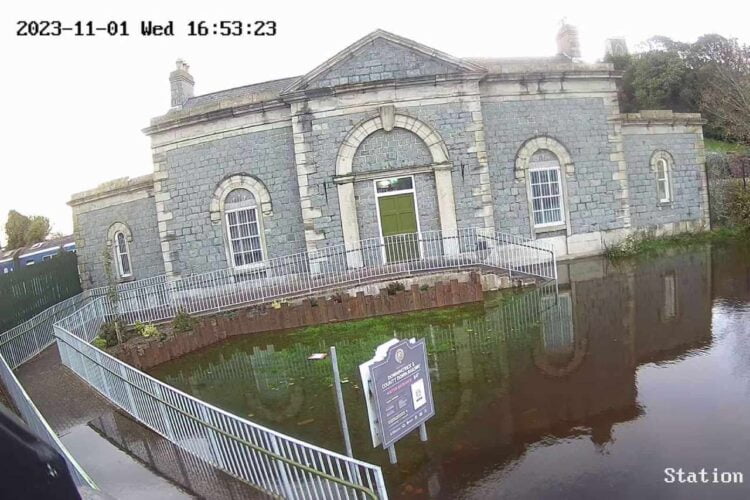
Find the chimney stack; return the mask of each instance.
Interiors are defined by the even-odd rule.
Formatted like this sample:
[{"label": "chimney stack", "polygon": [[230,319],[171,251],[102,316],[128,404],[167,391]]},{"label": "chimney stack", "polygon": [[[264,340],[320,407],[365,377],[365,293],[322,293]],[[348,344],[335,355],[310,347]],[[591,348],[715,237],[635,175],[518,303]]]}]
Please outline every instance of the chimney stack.
[{"label": "chimney stack", "polygon": [[189,98],[193,97],[194,85],[194,81],[189,72],[189,65],[181,59],[176,60],[176,70],[170,73],[171,107],[177,107],[182,106]]},{"label": "chimney stack", "polygon": [[617,38],[610,38],[606,40],[605,45],[605,55],[610,56],[623,56],[628,55],[628,51],[627,44],[625,38],[619,37]]},{"label": "chimney stack", "polygon": [[558,55],[563,55],[573,59],[580,59],[580,48],[577,28],[563,21],[556,38],[557,41]]}]

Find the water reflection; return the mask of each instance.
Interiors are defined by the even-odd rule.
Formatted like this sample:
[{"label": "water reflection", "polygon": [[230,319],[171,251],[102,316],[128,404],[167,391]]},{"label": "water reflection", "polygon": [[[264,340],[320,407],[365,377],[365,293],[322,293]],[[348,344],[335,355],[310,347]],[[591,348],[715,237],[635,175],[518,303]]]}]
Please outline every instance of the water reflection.
[{"label": "water reflection", "polygon": [[[312,352],[325,352],[328,345],[336,344],[343,376],[348,377],[344,392],[356,457],[383,465],[392,497],[451,498],[543,497],[651,494],[669,495],[681,489],[663,490],[662,472],[666,458],[646,453],[659,433],[674,434],[675,442],[697,437],[676,432],[658,409],[671,392],[691,393],[685,378],[669,376],[680,371],[666,368],[692,356],[704,356],[703,371],[715,385],[724,359],[711,360],[712,322],[723,321],[724,328],[747,332],[747,315],[750,296],[750,259],[741,252],[703,249],[614,268],[601,258],[561,265],[559,294],[552,285],[524,293],[493,295],[481,306],[427,315],[364,323],[357,329],[258,335],[227,343],[178,360],[154,371],[158,377],[216,405],[327,448],[343,449],[333,404],[330,363],[307,361]],[[383,450],[372,448],[356,367],[373,354],[375,346],[394,336],[427,338],[437,416],[428,423],[430,441],[423,445],[414,435],[397,444],[399,463],[391,467]],[[706,421],[713,410],[695,401],[686,403],[693,414],[685,418]],[[750,410],[745,394],[728,394],[725,403],[735,410]],[[742,373],[748,372],[750,349],[732,349],[740,359]],[[730,326],[733,313],[744,314],[744,327]],[[734,469],[750,462],[746,445]],[[714,300],[729,313],[711,312]],[[671,457],[674,463],[684,459],[683,455]],[[618,437],[618,430],[633,437]]]}]

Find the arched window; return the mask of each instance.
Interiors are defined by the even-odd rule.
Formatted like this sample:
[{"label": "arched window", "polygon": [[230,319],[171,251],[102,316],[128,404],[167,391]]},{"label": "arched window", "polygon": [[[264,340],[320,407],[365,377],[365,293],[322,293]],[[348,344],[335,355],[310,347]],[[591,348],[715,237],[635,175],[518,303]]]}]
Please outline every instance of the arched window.
[{"label": "arched window", "polygon": [[671,201],[671,190],[668,165],[667,161],[663,158],[659,158],[656,162],[657,186],[659,200],[662,204]]},{"label": "arched window", "polygon": [[125,235],[121,230],[115,233],[114,248],[114,253],[117,264],[118,273],[121,278],[125,278],[132,277],[132,269],[128,243]]},{"label": "arched window", "polygon": [[532,215],[535,228],[558,226],[565,224],[565,215],[560,162],[552,151],[542,149],[534,153],[528,162],[528,178]]},{"label": "arched window", "polygon": [[667,204],[673,201],[672,171],[674,166],[674,161],[671,155],[665,151],[655,151],[651,158],[651,166],[656,178],[656,183],[657,199],[660,204]]},{"label": "arched window", "polygon": [[224,200],[224,220],[231,263],[235,268],[247,266],[263,260],[263,255],[261,235],[261,225],[256,198],[248,189],[238,188],[229,192]]}]

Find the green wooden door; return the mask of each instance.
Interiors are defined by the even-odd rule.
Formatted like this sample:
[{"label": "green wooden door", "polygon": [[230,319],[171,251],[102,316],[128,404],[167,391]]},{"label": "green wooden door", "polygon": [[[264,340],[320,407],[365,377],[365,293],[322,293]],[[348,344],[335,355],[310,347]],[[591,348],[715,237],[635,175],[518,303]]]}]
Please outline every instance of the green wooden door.
[{"label": "green wooden door", "polygon": [[417,224],[414,195],[411,193],[382,197],[378,199],[382,233],[384,237],[387,263],[419,259],[419,248],[417,236]]}]

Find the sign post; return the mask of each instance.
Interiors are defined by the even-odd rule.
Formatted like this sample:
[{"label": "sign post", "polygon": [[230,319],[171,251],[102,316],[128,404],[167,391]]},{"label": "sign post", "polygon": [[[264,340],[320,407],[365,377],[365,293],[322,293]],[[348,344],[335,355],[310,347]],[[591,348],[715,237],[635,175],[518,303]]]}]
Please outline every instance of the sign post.
[{"label": "sign post", "polygon": [[426,421],[433,416],[435,412],[433,403],[425,340],[404,340],[392,339],[377,348],[374,358],[360,365],[360,371],[363,387],[367,388],[366,400],[374,448],[381,445],[388,450],[391,463],[396,463],[395,443],[414,429],[419,428],[421,441],[427,441]]},{"label": "sign post", "polygon": [[341,381],[336,350],[335,346],[330,346],[329,350],[333,369],[334,384],[341,429],[343,436],[347,455],[353,458],[353,455],[348,426],[341,386]]}]

